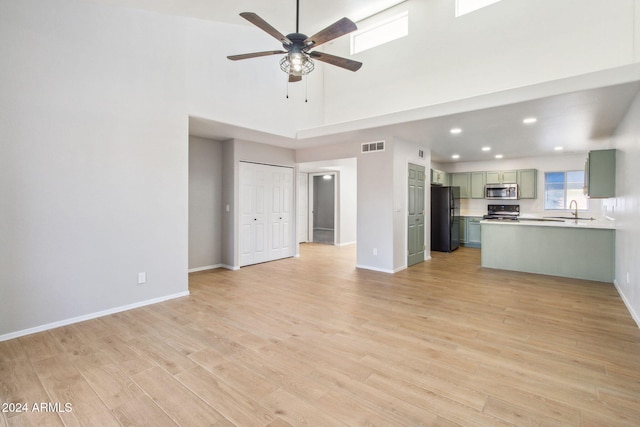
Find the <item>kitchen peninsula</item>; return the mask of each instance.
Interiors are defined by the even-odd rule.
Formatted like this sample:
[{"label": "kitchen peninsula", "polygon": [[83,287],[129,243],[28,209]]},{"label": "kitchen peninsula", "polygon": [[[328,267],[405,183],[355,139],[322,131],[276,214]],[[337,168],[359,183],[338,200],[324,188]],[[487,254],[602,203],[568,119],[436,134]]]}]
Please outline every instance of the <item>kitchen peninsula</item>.
[{"label": "kitchen peninsula", "polygon": [[614,261],[615,231],[613,223],[605,220],[594,221],[574,220],[550,220],[538,218],[521,218],[517,221],[495,221],[487,220],[481,221],[481,265],[485,267],[600,281],[611,283],[614,279]]}]

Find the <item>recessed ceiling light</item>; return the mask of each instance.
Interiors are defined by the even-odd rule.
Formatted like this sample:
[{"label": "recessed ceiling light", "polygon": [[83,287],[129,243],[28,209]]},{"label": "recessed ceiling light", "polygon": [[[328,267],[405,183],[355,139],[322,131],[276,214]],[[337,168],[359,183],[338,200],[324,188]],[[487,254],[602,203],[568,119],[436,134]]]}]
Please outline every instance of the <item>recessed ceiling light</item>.
[{"label": "recessed ceiling light", "polygon": [[491,147],[487,146],[483,147],[482,146],[482,151],[486,152],[491,151]]},{"label": "recessed ceiling light", "polygon": [[554,150],[557,151],[562,151],[563,149],[563,147],[561,146],[558,146],[554,147]]},{"label": "recessed ceiling light", "polygon": [[452,128],[450,131],[451,134],[460,134],[462,131],[462,129],[458,128]]},{"label": "recessed ceiling light", "polygon": [[533,117],[527,117],[529,118],[525,118],[523,121],[524,124],[532,124],[537,122],[537,118]]},{"label": "recessed ceiling light", "polygon": [[453,156],[452,154],[452,159],[459,159],[460,157],[460,155],[458,154],[454,154]]},{"label": "recessed ceiling light", "polygon": [[323,175],[323,179],[326,180],[330,180],[332,179],[332,175],[326,174],[328,175]]},{"label": "recessed ceiling light", "polygon": [[503,155],[502,154],[499,154],[495,155],[495,158],[498,159],[502,159],[503,157]]}]

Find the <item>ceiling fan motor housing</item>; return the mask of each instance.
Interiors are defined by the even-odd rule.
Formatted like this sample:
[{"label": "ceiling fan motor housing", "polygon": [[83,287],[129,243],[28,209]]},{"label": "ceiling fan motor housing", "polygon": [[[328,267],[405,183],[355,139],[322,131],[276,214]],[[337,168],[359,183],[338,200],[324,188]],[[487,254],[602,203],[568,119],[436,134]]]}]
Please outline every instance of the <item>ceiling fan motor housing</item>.
[{"label": "ceiling fan motor housing", "polygon": [[286,36],[291,42],[291,44],[283,43],[283,47],[289,52],[280,62],[281,69],[287,74],[298,77],[310,73],[315,67],[313,62],[305,50],[314,45],[312,43],[306,44],[305,42],[308,38],[305,34],[299,33],[291,33]]}]

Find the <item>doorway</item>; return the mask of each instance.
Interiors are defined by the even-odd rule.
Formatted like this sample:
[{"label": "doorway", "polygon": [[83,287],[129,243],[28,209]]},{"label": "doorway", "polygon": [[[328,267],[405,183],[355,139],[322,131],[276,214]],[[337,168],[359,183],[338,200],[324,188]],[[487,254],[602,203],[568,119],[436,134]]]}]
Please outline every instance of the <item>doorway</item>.
[{"label": "doorway", "polygon": [[335,244],[335,228],[336,223],[335,218],[336,173],[328,173],[321,175],[312,175],[313,180],[312,187],[312,228],[312,241],[316,243]]},{"label": "doorway", "polygon": [[409,164],[408,167],[408,230],[407,239],[408,245],[407,252],[408,254],[407,267],[418,263],[424,261],[425,241],[425,228],[424,224],[425,216],[425,183],[426,179],[424,166]]}]

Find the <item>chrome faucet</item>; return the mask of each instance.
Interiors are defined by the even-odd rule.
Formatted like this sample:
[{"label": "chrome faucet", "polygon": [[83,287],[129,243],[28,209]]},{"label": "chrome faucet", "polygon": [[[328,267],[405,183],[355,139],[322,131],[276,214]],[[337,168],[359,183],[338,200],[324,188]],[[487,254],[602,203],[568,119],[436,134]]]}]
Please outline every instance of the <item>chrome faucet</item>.
[{"label": "chrome faucet", "polygon": [[573,213],[572,211],[572,214],[577,222],[578,218],[578,205],[576,200],[571,200],[569,208],[570,210],[575,203],[575,209]]}]

